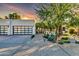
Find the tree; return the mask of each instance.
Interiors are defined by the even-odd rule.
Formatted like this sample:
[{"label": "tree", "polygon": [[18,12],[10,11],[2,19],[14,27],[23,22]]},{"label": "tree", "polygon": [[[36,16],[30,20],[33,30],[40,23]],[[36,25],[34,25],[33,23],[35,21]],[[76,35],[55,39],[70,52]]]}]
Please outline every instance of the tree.
[{"label": "tree", "polygon": [[18,13],[13,13],[14,19],[20,19],[20,15],[16,14]]},{"label": "tree", "polygon": [[[52,23],[52,27],[56,29],[56,35],[57,33],[56,37],[56,41],[57,39],[62,33],[62,27],[65,23],[65,19],[69,18],[71,15],[70,14],[70,10],[73,8],[74,4],[70,4],[64,3],[65,4],[61,3],[57,3],[55,4],[49,4],[45,5],[47,4],[41,6],[40,8],[36,9],[36,12],[37,14],[40,18],[41,19],[49,21],[53,22]],[[50,26],[50,25],[49,24],[49,26]]]},{"label": "tree", "polygon": [[13,14],[9,14],[8,18],[11,19],[21,19],[20,15],[19,15],[16,13],[11,13]]},{"label": "tree", "polygon": [[2,19],[1,16],[0,19]]},{"label": "tree", "polygon": [[8,19],[7,15],[6,17],[5,15],[5,19]]},{"label": "tree", "polygon": [[78,8],[79,5],[77,5],[77,7],[72,10],[71,11],[71,12],[73,16],[70,20],[69,22],[69,26],[71,26],[77,28],[77,34],[79,37],[79,12],[77,11],[79,7]]},{"label": "tree", "polygon": [[[37,32],[41,31],[39,32],[44,32],[44,29],[46,29],[44,22],[40,21],[41,22],[36,23],[36,28]],[[39,31],[39,29],[40,29],[40,30]]]},{"label": "tree", "polygon": [[13,14],[9,14],[8,18],[9,16],[9,19],[14,19],[14,18]]}]

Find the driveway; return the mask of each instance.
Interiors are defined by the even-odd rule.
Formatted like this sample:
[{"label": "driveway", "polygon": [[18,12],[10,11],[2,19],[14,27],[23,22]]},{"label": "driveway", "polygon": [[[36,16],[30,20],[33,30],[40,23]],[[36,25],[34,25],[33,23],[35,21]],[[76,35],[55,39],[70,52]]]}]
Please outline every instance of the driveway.
[{"label": "driveway", "polygon": [[70,43],[72,44],[67,44],[61,45],[47,41],[48,40],[44,41],[43,39],[44,39],[42,36],[42,34],[37,34],[32,40],[30,37],[30,35],[20,35],[6,36],[0,36],[0,56],[66,56],[79,55],[78,50],[79,52],[79,45],[75,44]]}]

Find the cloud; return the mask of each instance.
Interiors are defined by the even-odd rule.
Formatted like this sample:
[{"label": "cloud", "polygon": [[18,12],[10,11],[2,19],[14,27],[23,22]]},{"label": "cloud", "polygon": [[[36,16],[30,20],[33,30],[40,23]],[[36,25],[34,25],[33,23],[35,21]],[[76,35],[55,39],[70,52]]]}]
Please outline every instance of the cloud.
[{"label": "cloud", "polygon": [[34,12],[28,9],[24,9],[15,5],[15,6],[11,4],[4,4],[8,9],[8,11],[20,13],[18,14],[21,14],[22,17],[35,18],[36,18],[36,16]]}]

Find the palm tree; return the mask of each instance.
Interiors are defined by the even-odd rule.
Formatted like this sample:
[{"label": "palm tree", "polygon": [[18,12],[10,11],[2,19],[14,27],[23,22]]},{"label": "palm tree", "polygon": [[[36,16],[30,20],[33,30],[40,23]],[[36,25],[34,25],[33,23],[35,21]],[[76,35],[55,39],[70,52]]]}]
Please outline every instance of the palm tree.
[{"label": "palm tree", "polygon": [[9,14],[9,19],[20,19],[21,18],[20,15],[19,15],[16,13],[11,13],[13,14]]},{"label": "palm tree", "polygon": [[[59,3],[57,3],[55,4],[49,4],[45,5],[47,4],[41,6],[38,10],[37,8],[36,11],[37,15],[41,18],[40,19],[46,20],[52,22],[52,27],[56,29],[56,35],[57,33],[56,37],[56,41],[57,39],[62,33],[62,27],[65,22],[65,19],[69,18],[71,15],[70,14],[70,10],[73,8],[74,4],[69,4],[63,3],[65,4],[61,3],[58,4]],[[50,25],[49,24],[49,26],[50,26]]]},{"label": "palm tree", "polygon": [[14,19],[14,18],[13,14],[9,14],[9,19]]}]

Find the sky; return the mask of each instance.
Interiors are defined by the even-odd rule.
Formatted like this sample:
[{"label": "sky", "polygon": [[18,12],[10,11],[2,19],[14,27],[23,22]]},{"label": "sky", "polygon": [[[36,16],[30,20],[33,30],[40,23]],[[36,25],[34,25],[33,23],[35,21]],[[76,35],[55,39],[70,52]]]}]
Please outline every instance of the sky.
[{"label": "sky", "polygon": [[21,14],[21,18],[24,19],[35,19],[37,17],[34,9],[36,8],[37,4],[31,3],[7,3],[9,4],[5,3],[0,3],[0,17],[3,18],[6,16],[8,16],[8,14],[15,12],[19,14],[20,16]]}]

